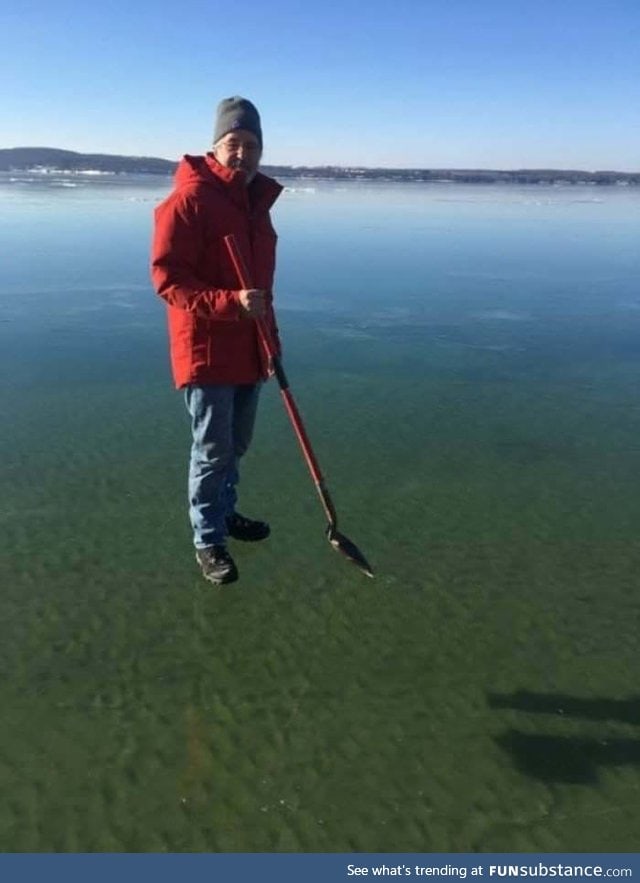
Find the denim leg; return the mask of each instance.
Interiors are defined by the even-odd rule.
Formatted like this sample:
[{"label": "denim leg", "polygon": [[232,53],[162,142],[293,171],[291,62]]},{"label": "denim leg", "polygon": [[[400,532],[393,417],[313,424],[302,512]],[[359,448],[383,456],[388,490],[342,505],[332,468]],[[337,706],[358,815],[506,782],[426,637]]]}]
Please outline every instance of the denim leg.
[{"label": "denim leg", "polygon": [[227,473],[233,459],[232,427],[233,423],[233,387],[224,385],[211,386],[187,386],[185,390],[185,402],[191,418],[192,438],[188,488],[189,494],[189,514],[196,548],[205,548],[225,542],[226,535],[225,514],[221,499]]},{"label": "denim leg", "polygon": [[185,391],[185,402],[191,418],[192,442],[189,472],[189,514],[196,548],[205,548],[225,542],[227,534],[225,517],[234,511],[238,478],[238,460],[247,449],[251,439],[256,414],[259,386],[210,385],[206,386],[186,386]]},{"label": "denim leg", "polygon": [[260,392],[262,383],[254,385],[242,385],[235,387],[233,417],[233,447],[234,455],[228,471],[224,491],[224,502],[227,515],[231,515],[235,510],[237,499],[237,485],[239,481],[239,461],[249,448],[252,439]]}]

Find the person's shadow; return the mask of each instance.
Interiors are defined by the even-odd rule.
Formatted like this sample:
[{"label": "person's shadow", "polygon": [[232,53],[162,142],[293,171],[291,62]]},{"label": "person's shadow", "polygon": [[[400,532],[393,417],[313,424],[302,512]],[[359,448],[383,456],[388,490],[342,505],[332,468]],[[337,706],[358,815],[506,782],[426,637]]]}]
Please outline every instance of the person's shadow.
[{"label": "person's shadow", "polygon": [[[497,737],[495,742],[512,756],[517,767],[524,773],[546,782],[587,784],[597,782],[599,766],[640,763],[640,740],[603,733],[602,738],[561,736],[527,733],[511,728]],[[518,691],[512,694],[487,693],[487,701],[491,708],[577,717],[594,721],[613,721],[640,726],[640,696],[622,700],[601,698],[587,699],[561,694],[540,694],[527,691]]]}]

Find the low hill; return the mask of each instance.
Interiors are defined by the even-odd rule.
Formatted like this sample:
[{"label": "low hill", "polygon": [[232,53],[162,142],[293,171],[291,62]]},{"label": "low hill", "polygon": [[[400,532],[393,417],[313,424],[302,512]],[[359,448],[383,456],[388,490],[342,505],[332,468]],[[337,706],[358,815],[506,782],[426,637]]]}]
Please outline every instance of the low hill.
[{"label": "low hill", "polygon": [[26,171],[41,168],[78,172],[83,171],[96,171],[120,173],[169,174],[175,169],[175,163],[168,160],[151,157],[141,157],[104,154],[88,154],[59,149],[42,147],[20,147],[0,150],[0,171]]},{"label": "low hill", "polygon": [[[640,173],[625,172],[540,169],[507,170],[459,169],[400,169],[326,166],[318,167],[296,167],[268,165],[262,167],[265,173],[282,178],[299,178],[407,182],[444,182],[472,184],[490,183],[549,184],[559,183],[580,184],[588,183],[601,185],[622,184],[640,185]],[[31,171],[41,169],[74,172],[95,171],[117,173],[169,175],[175,170],[177,162],[155,157],[144,157],[103,154],[89,154],[44,147],[21,147],[0,150],[0,171]]]}]

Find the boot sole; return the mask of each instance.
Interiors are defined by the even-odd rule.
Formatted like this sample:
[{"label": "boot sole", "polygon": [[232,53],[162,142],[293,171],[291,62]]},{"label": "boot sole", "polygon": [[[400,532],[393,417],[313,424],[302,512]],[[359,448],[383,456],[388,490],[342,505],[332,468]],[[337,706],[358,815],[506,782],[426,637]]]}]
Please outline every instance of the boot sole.
[{"label": "boot sole", "polygon": [[202,573],[203,578],[208,582],[214,585],[224,585],[232,583],[237,581],[239,577],[239,573],[232,573],[219,577],[215,577],[212,575],[208,575],[203,572]]},{"label": "boot sole", "polygon": [[200,568],[203,578],[214,585],[223,585],[235,582],[239,577],[239,572],[235,567],[228,572],[219,576],[216,576],[212,574],[207,574],[200,563],[197,556],[195,559]]},{"label": "boot sole", "polygon": [[244,542],[258,542],[262,541],[266,539],[270,536],[270,530],[265,533],[261,535],[257,536],[251,536],[241,535],[229,532],[228,535],[231,538],[237,541]]}]

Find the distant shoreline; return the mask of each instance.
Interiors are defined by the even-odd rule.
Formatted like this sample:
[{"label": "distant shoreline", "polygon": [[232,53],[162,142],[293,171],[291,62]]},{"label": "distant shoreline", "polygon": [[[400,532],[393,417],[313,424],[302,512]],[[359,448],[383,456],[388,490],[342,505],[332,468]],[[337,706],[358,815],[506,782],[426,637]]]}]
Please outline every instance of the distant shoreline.
[{"label": "distant shoreline", "polygon": [[[594,171],[543,169],[498,170],[482,169],[402,169],[325,166],[314,167],[300,166],[265,165],[261,168],[266,174],[279,178],[346,180],[405,183],[520,184],[557,184],[640,185],[640,172],[636,173],[611,170]],[[0,172],[55,174],[67,173],[172,175],[178,163],[155,157],[139,157],[104,154],[88,154],[52,148],[25,147],[21,148],[0,149]]]}]

